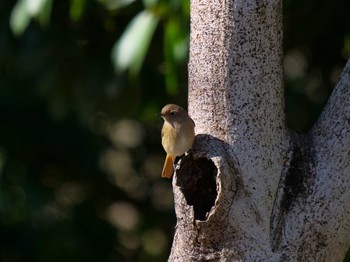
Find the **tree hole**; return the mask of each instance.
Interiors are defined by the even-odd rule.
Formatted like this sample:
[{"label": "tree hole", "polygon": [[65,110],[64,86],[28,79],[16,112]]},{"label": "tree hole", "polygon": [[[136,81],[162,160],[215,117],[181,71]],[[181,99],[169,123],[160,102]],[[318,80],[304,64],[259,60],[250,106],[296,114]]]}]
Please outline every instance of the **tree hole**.
[{"label": "tree hole", "polygon": [[194,159],[192,155],[190,154],[181,158],[181,163],[180,168],[176,171],[177,177],[177,184],[184,195],[185,198],[188,205],[192,205],[194,209],[194,215],[196,220],[200,220],[202,221],[206,220],[208,213],[215,204],[215,200],[217,196],[216,183],[217,168],[211,160],[206,158],[200,158]]}]

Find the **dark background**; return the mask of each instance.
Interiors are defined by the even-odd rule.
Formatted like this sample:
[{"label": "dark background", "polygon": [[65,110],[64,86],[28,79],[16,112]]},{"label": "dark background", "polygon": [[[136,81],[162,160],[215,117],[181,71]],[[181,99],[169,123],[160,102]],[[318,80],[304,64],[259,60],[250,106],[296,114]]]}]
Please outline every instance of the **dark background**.
[{"label": "dark background", "polygon": [[[176,220],[173,205],[171,182],[160,178],[164,155],[160,142],[160,130],[163,121],[154,116],[166,103],[173,102],[186,106],[189,26],[189,2],[176,0],[43,0],[39,1],[25,0],[10,1],[0,0],[0,254],[0,261],[8,262],[25,261],[166,261],[170,250]],[[350,52],[349,1],[285,0],[284,5],[284,33],[286,110],[289,127],[299,132],[307,132],[319,115],[337,81]],[[125,62],[123,55],[134,58]]]}]

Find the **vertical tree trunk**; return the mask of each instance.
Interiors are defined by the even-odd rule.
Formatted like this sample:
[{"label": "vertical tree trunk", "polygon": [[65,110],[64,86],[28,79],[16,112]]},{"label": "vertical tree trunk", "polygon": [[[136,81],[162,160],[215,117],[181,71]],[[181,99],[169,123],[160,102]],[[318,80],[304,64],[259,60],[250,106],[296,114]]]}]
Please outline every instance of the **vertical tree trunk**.
[{"label": "vertical tree trunk", "polygon": [[345,71],[334,95],[319,122],[308,136],[302,137],[290,134],[285,125],[282,56],[282,3],[278,0],[225,0],[207,1],[191,0],[191,31],[189,77],[189,112],[196,124],[196,142],[190,154],[182,158],[173,181],[177,222],[173,245],[169,261],[341,261],[350,243],[347,234],[349,230],[350,197],[346,189],[349,184],[350,116],[349,100],[340,97],[349,92],[349,70]]}]

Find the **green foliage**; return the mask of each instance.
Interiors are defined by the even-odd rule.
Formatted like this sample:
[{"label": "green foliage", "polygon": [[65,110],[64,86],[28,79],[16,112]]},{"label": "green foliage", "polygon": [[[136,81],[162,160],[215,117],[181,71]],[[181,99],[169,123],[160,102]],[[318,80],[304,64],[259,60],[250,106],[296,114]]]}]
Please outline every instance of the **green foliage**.
[{"label": "green foliage", "polygon": [[37,19],[42,26],[47,25],[50,17],[50,13],[52,4],[52,0],[39,0],[35,1],[31,0],[19,0],[13,9],[10,21],[11,28],[16,35],[21,35],[28,26],[31,19]]},{"label": "green foliage", "polygon": [[144,59],[150,43],[152,37],[157,25],[158,21],[157,17],[151,12],[147,10],[142,11],[134,17],[120,38],[116,43],[113,49],[112,54],[112,58],[116,67],[117,71],[123,71],[129,68],[133,75],[138,74]]},{"label": "green foliage", "polygon": [[[189,36],[189,1],[167,0],[24,0],[12,1],[0,1],[0,118],[2,122],[0,133],[0,234],[2,238],[0,248],[0,261],[166,261],[170,249],[175,222],[170,181],[161,180],[160,175],[164,154],[159,141],[161,121],[153,116],[165,103],[175,102],[185,106]],[[289,124],[293,129],[304,132],[312,125],[320,112],[350,52],[349,42],[350,30],[347,21],[349,2],[341,1],[329,2],[290,0],[285,2],[285,38],[286,106]]]}]

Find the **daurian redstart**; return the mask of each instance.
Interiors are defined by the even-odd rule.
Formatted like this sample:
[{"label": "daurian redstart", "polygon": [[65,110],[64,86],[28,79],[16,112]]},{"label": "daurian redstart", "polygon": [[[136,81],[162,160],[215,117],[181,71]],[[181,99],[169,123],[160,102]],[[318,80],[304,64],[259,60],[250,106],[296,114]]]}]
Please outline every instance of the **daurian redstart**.
[{"label": "daurian redstart", "polygon": [[167,154],[166,157],[162,172],[162,177],[171,178],[174,171],[174,162],[176,157],[182,155],[186,152],[192,147],[194,140],[195,135],[194,131],[195,123],[188,114],[183,108],[177,105],[173,104],[169,104],[165,106],[158,115],[164,119],[164,122],[161,133],[162,139],[162,145]]}]

